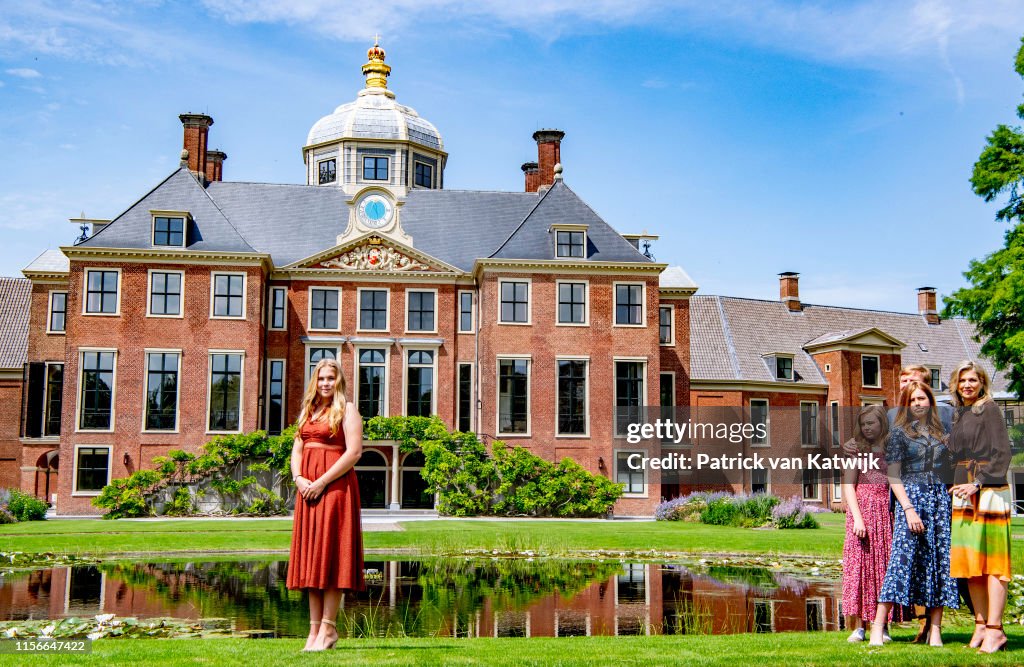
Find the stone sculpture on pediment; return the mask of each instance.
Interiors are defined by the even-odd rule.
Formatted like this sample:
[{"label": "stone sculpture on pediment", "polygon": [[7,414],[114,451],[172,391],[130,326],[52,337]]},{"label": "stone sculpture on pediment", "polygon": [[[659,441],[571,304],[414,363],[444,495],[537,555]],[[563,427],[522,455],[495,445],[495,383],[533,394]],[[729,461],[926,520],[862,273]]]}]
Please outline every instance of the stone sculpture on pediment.
[{"label": "stone sculpture on pediment", "polygon": [[334,268],[365,271],[432,271],[432,267],[408,256],[388,246],[370,243],[365,243],[349,250],[331,259],[320,262],[320,268]]}]

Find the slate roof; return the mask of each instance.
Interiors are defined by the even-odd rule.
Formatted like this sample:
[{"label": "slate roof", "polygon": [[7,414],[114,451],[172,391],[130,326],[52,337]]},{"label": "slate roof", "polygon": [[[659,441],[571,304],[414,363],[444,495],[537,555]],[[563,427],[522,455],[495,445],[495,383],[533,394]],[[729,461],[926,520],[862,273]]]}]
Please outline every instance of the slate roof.
[{"label": "slate roof", "polygon": [[[347,195],[337,187],[230,182],[213,182],[205,189],[182,167],[81,246],[90,247],[151,248],[151,210],[189,210],[193,218],[189,249],[268,253],[277,267],[287,265],[335,246],[348,221]],[[543,193],[442,190],[410,190],[400,212],[403,229],[412,236],[415,249],[469,272],[478,258],[553,259],[555,242],[549,228],[556,223],[587,224],[590,260],[647,263],[651,262],[605,222],[560,180]]]},{"label": "slate roof", "polygon": [[68,272],[70,268],[70,262],[66,255],[59,249],[49,249],[44,251],[31,262],[24,270],[31,271],[51,273]]},{"label": "slate roof", "polygon": [[980,353],[980,343],[973,340],[975,332],[971,324],[961,319],[942,320],[939,325],[929,325],[921,315],[894,312],[804,304],[801,312],[791,313],[783,302],[732,297],[695,295],[691,299],[691,371],[693,380],[723,380],[774,381],[761,355],[773,352],[787,352],[794,355],[794,369],[798,377],[797,384],[826,384],[824,376],[805,349],[808,344],[842,339],[875,327],[906,344],[901,353],[902,363],[941,367],[944,391],[949,372],[963,359],[979,359],[992,378],[994,393],[1007,392],[1007,380]]},{"label": "slate roof", "polygon": [[27,360],[28,336],[31,286],[31,282],[25,278],[0,277],[0,369],[22,369]]}]

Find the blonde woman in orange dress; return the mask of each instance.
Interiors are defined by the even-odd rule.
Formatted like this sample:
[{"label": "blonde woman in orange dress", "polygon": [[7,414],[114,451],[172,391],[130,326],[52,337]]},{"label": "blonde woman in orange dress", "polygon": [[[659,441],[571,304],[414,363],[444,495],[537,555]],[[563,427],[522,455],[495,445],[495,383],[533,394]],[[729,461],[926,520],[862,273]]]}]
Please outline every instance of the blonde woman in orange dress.
[{"label": "blonde woman in orange dress", "polygon": [[297,490],[289,564],[286,584],[289,589],[305,589],[308,593],[310,612],[310,631],[303,651],[317,651],[332,648],[338,639],[336,619],[343,590],[365,590],[359,492],[354,466],[362,454],[362,420],[355,405],[345,399],[346,385],[340,364],[332,359],[323,359],[316,365],[303,398],[291,458],[291,469]]}]

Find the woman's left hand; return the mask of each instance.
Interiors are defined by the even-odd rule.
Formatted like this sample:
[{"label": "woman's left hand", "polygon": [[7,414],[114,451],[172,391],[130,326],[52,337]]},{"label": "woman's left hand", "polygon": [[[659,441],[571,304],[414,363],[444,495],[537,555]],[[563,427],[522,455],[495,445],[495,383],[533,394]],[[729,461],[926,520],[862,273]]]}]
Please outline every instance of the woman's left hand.
[{"label": "woman's left hand", "polygon": [[319,497],[322,493],[325,486],[319,479],[308,484],[302,492],[302,494],[305,500],[310,501],[314,500]]},{"label": "woman's left hand", "polygon": [[978,491],[978,488],[975,484],[970,483],[964,484],[955,485],[950,489],[950,493],[955,497],[966,499]]}]

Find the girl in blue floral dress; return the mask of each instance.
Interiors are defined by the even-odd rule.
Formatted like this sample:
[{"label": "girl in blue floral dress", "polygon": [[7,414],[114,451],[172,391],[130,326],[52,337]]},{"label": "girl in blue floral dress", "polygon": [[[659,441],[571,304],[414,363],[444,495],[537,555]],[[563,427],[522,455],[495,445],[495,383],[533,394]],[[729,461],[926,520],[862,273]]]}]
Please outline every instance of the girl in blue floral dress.
[{"label": "girl in blue floral dress", "polygon": [[948,436],[944,431],[930,386],[912,381],[900,394],[898,415],[887,445],[886,458],[892,491],[898,502],[895,510],[891,556],[879,595],[879,603],[871,633],[871,645],[882,645],[882,631],[893,604],[927,606],[931,625],[928,641],[931,646],[942,646],[941,621],[944,606],[959,607],[959,595],[956,583],[950,575],[950,531],[952,506],[946,483],[950,470],[950,456],[946,444]]}]

